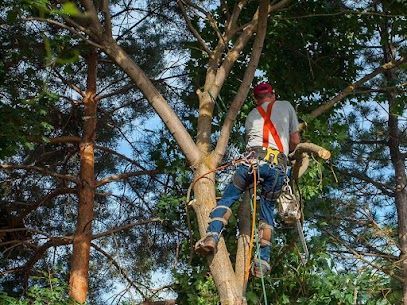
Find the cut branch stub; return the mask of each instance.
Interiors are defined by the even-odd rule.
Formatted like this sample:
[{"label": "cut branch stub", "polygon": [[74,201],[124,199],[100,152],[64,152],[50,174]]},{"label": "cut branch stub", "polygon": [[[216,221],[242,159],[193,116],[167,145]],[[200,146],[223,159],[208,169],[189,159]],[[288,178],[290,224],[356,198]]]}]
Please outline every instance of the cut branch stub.
[{"label": "cut branch stub", "polygon": [[290,158],[293,160],[293,179],[297,180],[305,173],[309,165],[309,155],[313,155],[320,158],[324,160],[328,160],[331,156],[331,152],[324,148],[315,144],[311,143],[300,143],[294,152],[290,154]]}]

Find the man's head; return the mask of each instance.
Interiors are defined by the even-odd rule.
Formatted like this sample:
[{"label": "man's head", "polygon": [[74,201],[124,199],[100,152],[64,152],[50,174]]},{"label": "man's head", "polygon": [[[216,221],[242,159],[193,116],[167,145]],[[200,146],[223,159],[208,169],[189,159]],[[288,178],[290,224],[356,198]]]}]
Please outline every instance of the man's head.
[{"label": "man's head", "polygon": [[264,102],[271,102],[275,101],[275,95],[272,87],[269,83],[265,82],[262,82],[255,86],[253,90],[254,95],[256,102],[257,105],[261,105]]}]

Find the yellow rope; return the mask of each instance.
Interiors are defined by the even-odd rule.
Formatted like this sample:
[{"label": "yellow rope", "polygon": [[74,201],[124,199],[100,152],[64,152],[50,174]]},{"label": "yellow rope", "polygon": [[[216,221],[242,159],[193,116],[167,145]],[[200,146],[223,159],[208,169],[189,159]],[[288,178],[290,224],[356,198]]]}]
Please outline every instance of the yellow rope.
[{"label": "yellow rope", "polygon": [[253,166],[253,208],[252,212],[251,231],[251,236],[249,246],[249,253],[248,264],[246,267],[245,277],[245,281],[247,282],[249,277],[250,272],[251,260],[253,248],[255,232],[256,211],[257,207],[257,168]]}]

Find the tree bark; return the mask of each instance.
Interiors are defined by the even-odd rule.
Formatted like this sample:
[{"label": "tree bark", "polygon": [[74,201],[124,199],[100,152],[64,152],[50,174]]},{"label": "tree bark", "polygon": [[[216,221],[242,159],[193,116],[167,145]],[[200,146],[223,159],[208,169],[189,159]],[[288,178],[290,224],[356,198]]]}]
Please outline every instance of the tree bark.
[{"label": "tree bark", "polygon": [[[400,262],[403,293],[403,304],[407,305],[407,181],[405,161],[405,157],[400,150],[400,134],[398,114],[398,102],[396,98],[396,94],[394,90],[386,90],[386,95],[389,105],[389,119],[388,123],[389,133],[389,139],[388,144],[390,152],[391,162],[394,168],[395,180],[395,203],[397,211],[398,225],[398,231],[400,254]],[[387,20],[385,20],[380,30],[380,35],[383,42],[382,47],[385,62],[394,61],[395,54],[392,52],[391,43],[391,35],[389,34],[391,26]],[[393,69],[384,71],[384,75],[386,86],[394,86],[396,79]]]},{"label": "tree bark", "polygon": [[390,112],[389,119],[389,146],[391,159],[394,169],[396,183],[395,190],[395,202],[397,210],[398,224],[398,232],[400,252],[400,260],[403,282],[403,304],[407,305],[407,190],[406,188],[407,184],[406,169],[404,159],[400,151],[400,134],[398,126],[398,117],[395,113],[395,102],[394,98],[389,99],[389,108]]},{"label": "tree bark", "polygon": [[249,255],[249,246],[250,241],[251,227],[250,200],[252,200],[251,196],[249,191],[246,191],[239,207],[238,217],[239,221],[239,234],[237,244],[237,249],[235,267],[235,271],[238,285],[244,295],[247,284],[246,271],[250,262]]},{"label": "tree bark", "polygon": [[78,215],[75,233],[73,243],[73,251],[71,263],[71,268],[69,284],[69,295],[76,301],[80,303],[85,303],[88,291],[88,275],[90,251],[92,236],[92,226],[95,188],[94,165],[94,152],[96,129],[96,118],[97,104],[95,100],[96,88],[97,62],[97,53],[95,49],[91,48],[87,62],[88,66],[87,85],[87,89],[83,100],[84,112],[83,135],[79,145],[80,151],[80,177],[79,192]]},{"label": "tree bark", "polygon": [[[242,304],[242,294],[238,288],[236,278],[225,242],[221,237],[216,255],[209,257],[208,262],[210,270],[219,294],[221,305],[233,305]],[[216,202],[215,191],[215,179],[214,174],[209,174],[197,181],[194,186],[195,201],[193,207],[197,217],[200,235],[205,236],[209,218],[208,216],[210,212],[214,207]],[[195,174],[195,179],[197,179],[214,168],[202,162]]]}]

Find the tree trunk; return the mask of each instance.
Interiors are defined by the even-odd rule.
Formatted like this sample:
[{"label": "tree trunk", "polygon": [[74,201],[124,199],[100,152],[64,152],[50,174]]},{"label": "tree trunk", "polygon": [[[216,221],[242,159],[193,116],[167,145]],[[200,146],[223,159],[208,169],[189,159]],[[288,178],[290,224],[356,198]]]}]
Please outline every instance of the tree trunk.
[{"label": "tree trunk", "polygon": [[[222,305],[238,305],[242,304],[242,293],[238,287],[235,275],[224,240],[221,238],[216,255],[208,258],[209,267],[219,294],[220,300]],[[208,217],[216,202],[215,195],[215,179],[214,174],[209,174],[197,181],[194,186],[195,201],[193,207],[197,216],[200,234],[201,236],[205,236],[208,223]],[[209,166],[202,162],[195,173],[195,180],[211,170],[213,166]]]},{"label": "tree trunk", "polygon": [[242,201],[240,205],[238,214],[239,224],[239,234],[237,244],[238,244],[237,248],[235,268],[238,285],[243,294],[245,294],[247,283],[247,277],[246,273],[250,262],[249,252],[251,229],[251,213],[250,202],[252,199],[249,191],[246,191],[243,197]]},{"label": "tree trunk", "polygon": [[403,282],[403,304],[407,305],[407,188],[406,190],[407,182],[406,171],[404,157],[400,151],[400,133],[398,123],[398,116],[396,113],[397,102],[393,93],[389,91],[388,95],[389,107],[389,120],[388,124],[389,128],[389,146],[392,165],[393,163],[396,184],[395,189],[395,202],[397,210],[398,222],[398,232],[400,252],[400,260]]},{"label": "tree trunk", "polygon": [[[389,105],[389,119],[388,123],[389,133],[389,139],[388,143],[390,152],[391,161],[394,168],[395,180],[395,203],[397,211],[398,223],[398,231],[400,254],[400,265],[403,280],[402,284],[403,290],[403,304],[407,305],[407,188],[407,180],[405,162],[405,158],[400,149],[400,135],[398,115],[398,102],[394,90],[387,90],[386,95]],[[395,56],[391,47],[391,35],[389,34],[391,26],[386,19],[380,31],[380,33],[383,43],[382,48],[385,62],[390,60],[394,60]],[[397,78],[393,70],[388,70],[384,72],[385,82],[387,86],[394,86]],[[384,10],[386,10],[386,6],[384,4]]]},{"label": "tree trunk", "polygon": [[398,219],[398,232],[400,247],[400,260],[402,272],[403,284],[403,304],[407,305],[407,195],[406,184],[407,186],[406,170],[403,157],[400,152],[399,145],[399,138],[398,119],[396,115],[390,114],[389,123],[389,134],[390,138],[389,143],[391,158],[394,167],[396,180],[395,197]]},{"label": "tree trunk", "polygon": [[83,101],[84,107],[84,128],[82,138],[79,145],[80,153],[80,173],[79,196],[78,216],[75,234],[73,244],[73,251],[71,263],[71,269],[69,285],[70,296],[76,301],[80,303],[85,303],[88,290],[88,276],[90,249],[92,234],[92,227],[95,187],[94,168],[94,151],[96,127],[96,112],[97,104],[94,98],[96,93],[97,55],[96,50],[92,48],[87,61],[88,66],[87,85],[86,95]]}]

